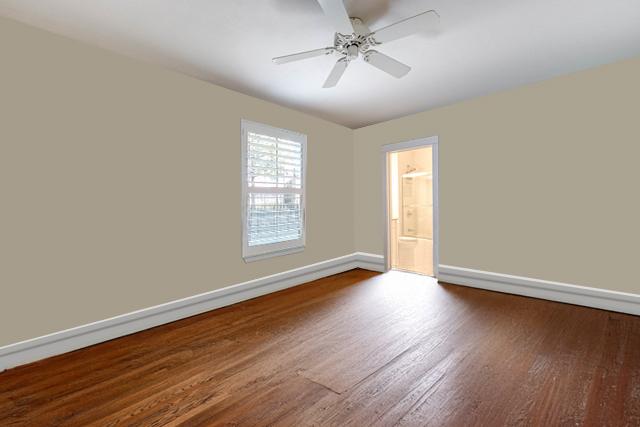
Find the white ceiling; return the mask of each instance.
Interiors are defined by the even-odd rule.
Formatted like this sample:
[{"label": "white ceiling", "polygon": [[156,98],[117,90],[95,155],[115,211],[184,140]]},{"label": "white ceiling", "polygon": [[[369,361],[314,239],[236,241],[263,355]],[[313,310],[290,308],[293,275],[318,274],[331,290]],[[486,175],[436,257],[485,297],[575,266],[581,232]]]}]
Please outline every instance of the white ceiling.
[{"label": "white ceiling", "polygon": [[640,0],[345,0],[350,15],[360,17],[373,29],[429,9],[436,9],[442,17],[439,34],[421,34],[389,43],[377,49],[413,67],[404,79],[397,80],[360,61],[351,64],[336,89],[323,89],[322,85],[336,58],[329,56],[283,65],[272,64],[271,57],[332,45],[333,29],[314,0],[0,0],[0,14],[45,29],[169,67],[219,85],[298,109],[355,128],[492,92],[610,62],[640,54]]}]

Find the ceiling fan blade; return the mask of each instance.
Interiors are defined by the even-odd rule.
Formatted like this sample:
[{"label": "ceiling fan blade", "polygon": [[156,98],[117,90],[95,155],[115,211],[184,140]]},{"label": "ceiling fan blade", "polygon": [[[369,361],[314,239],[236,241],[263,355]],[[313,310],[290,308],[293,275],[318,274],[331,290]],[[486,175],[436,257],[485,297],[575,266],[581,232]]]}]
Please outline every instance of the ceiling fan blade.
[{"label": "ceiling fan blade", "polygon": [[342,58],[337,61],[328,77],[325,82],[322,88],[328,88],[335,87],[342,76],[348,65],[349,61],[345,58]]},{"label": "ceiling fan blade", "polygon": [[336,48],[330,47],[325,48],[317,49],[294,54],[277,57],[273,58],[273,62],[277,64],[283,64],[287,63],[306,59],[330,54],[334,52]]},{"label": "ceiling fan blade", "polygon": [[371,36],[377,43],[383,43],[409,36],[418,32],[428,30],[434,28],[439,24],[440,18],[436,11],[430,10],[409,18],[402,20],[373,32]]},{"label": "ceiling fan blade", "polygon": [[364,53],[363,57],[364,61],[381,70],[397,78],[400,78],[406,75],[412,68],[386,55],[374,50],[371,50]]},{"label": "ceiling fan blade", "polygon": [[318,0],[319,3],[325,14],[332,24],[337,32],[346,35],[351,35],[354,31],[351,21],[344,5],[343,0]]}]

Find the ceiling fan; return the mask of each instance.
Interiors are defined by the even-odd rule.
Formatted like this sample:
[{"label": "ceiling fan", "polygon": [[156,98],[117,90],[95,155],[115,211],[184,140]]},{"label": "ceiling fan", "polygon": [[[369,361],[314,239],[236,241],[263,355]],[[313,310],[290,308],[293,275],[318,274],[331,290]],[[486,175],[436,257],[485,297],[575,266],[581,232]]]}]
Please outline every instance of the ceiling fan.
[{"label": "ceiling fan", "polygon": [[408,36],[424,30],[435,27],[439,22],[439,15],[433,9],[402,20],[372,32],[359,18],[349,17],[342,0],[318,0],[322,9],[335,28],[334,46],[273,58],[275,64],[283,64],[295,61],[331,54],[336,54],[340,56],[322,87],[329,88],[336,86],[346,69],[350,61],[355,60],[361,55],[365,62],[397,78],[405,76],[412,68],[371,48],[387,42]]}]

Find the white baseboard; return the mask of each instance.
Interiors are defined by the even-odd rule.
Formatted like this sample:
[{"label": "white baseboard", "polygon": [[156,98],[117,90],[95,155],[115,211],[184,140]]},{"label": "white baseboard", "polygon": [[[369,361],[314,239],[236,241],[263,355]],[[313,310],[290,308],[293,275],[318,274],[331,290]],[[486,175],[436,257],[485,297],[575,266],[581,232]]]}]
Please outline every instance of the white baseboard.
[{"label": "white baseboard", "polygon": [[640,315],[640,295],[549,281],[530,278],[476,270],[440,264],[438,281],[454,284],[501,292],[578,305],[636,315]]},{"label": "white baseboard", "polygon": [[[9,345],[0,348],[0,371],[130,334],[263,295],[356,268],[361,268],[376,271],[384,271],[384,258],[380,255],[358,252],[295,269],[137,311]],[[489,272],[445,265],[440,265],[438,279],[443,282],[573,304],[631,314],[640,315],[640,295]]]},{"label": "white baseboard", "polygon": [[0,348],[0,372],[7,369],[116,338],[246,300],[335,274],[357,268],[362,268],[375,271],[384,271],[384,262],[382,256],[358,252],[351,254],[223,288],[103,320],[9,345]]},{"label": "white baseboard", "polygon": [[361,252],[357,252],[351,255],[356,259],[357,268],[360,268],[373,271],[381,272],[385,272],[385,267],[384,256],[375,254]]}]

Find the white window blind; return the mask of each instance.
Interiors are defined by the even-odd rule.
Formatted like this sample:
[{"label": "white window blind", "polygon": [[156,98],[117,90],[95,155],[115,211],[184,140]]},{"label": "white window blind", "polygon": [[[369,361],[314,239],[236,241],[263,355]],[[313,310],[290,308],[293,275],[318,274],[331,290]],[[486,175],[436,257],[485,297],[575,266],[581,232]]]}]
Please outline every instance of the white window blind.
[{"label": "white window blind", "polygon": [[306,153],[306,136],[289,131],[247,121],[242,121],[243,151],[243,257],[247,260],[259,259],[264,257],[289,253],[300,250],[304,247],[304,213],[304,181]]}]

